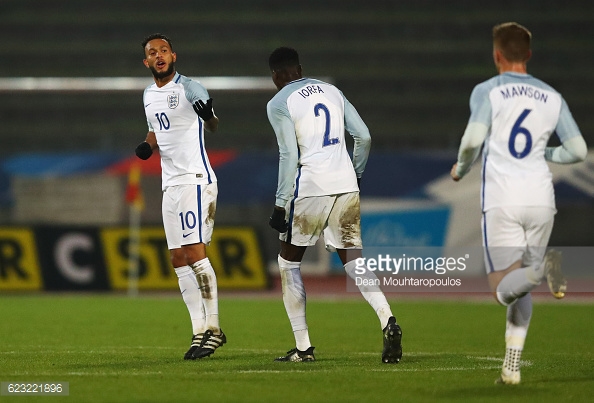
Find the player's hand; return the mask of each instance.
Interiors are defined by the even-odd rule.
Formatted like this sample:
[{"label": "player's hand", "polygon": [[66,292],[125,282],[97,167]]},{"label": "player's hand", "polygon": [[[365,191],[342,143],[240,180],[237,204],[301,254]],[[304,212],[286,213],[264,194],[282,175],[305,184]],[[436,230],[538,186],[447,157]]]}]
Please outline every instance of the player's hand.
[{"label": "player's hand", "polygon": [[357,179],[357,184],[360,191],[361,188],[361,179],[359,176]]},{"label": "player's hand", "polygon": [[272,214],[269,220],[269,225],[274,229],[282,233],[287,232],[288,228],[288,224],[285,220],[285,209],[277,206],[275,206]]},{"label": "player's hand", "polygon": [[198,116],[204,121],[210,120],[214,115],[212,104],[213,100],[214,99],[210,98],[205,103],[201,100],[196,101],[193,105],[193,107]]},{"label": "player's hand", "polygon": [[147,160],[152,154],[153,152],[151,147],[149,143],[145,141],[144,141],[137,146],[135,150],[137,157],[143,160]]},{"label": "player's hand", "polygon": [[458,181],[461,179],[457,174],[456,172],[457,168],[457,163],[455,163],[452,167],[450,174],[453,180],[457,182]]}]

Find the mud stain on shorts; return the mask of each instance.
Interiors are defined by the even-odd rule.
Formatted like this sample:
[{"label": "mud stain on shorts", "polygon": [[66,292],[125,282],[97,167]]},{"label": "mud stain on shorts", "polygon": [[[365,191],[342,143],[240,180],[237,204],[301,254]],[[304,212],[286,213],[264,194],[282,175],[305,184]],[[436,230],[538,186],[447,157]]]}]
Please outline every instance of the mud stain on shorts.
[{"label": "mud stain on shorts", "polygon": [[[323,227],[323,223],[319,222],[321,221],[315,217],[304,215],[296,215],[293,219],[293,227],[299,228],[301,234],[306,235],[315,235],[320,233]],[[313,220],[310,218],[314,218]]]},{"label": "mud stain on shorts", "polygon": [[360,203],[359,198],[355,198],[350,204],[346,206],[342,215],[339,220],[339,226],[341,237],[341,241],[345,249],[346,248],[352,248],[361,246],[360,242],[361,238],[360,217]]},{"label": "mud stain on shorts", "polygon": [[216,211],[216,201],[215,203],[214,201],[209,204],[208,209],[207,216],[205,222],[208,225],[213,225],[215,217]]}]

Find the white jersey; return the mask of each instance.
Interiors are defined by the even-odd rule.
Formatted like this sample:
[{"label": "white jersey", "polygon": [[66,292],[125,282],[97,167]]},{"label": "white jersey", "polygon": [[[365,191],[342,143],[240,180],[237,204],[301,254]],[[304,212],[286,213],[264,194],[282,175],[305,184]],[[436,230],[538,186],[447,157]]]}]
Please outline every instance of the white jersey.
[{"label": "white jersey", "polygon": [[545,160],[545,149],[550,136],[556,132],[562,142],[580,133],[562,96],[547,84],[529,75],[509,72],[494,77],[478,85],[474,89],[470,100],[471,114],[469,123],[475,122],[485,124],[489,129],[483,151],[483,179],[481,195],[483,212],[495,207],[516,206],[542,206],[555,208],[554,192],[551,173]]},{"label": "white jersey", "polygon": [[204,123],[195,112],[192,105],[199,99],[205,102],[209,99],[208,91],[198,82],[176,73],[171,81],[159,89],[154,83],[145,89],[143,98],[149,131],[155,132],[161,158],[162,178],[162,186],[163,190],[170,186],[186,184],[207,184],[216,182],[216,177],[209,161],[204,142]]},{"label": "white jersey", "polygon": [[[357,178],[361,176],[367,161],[371,140],[368,129],[354,108],[335,86],[315,79],[303,78],[285,85],[269,102],[267,106],[268,117],[277,137],[280,155],[279,166],[279,179],[276,197],[276,205],[282,208],[291,197],[302,197],[332,195],[358,191]],[[345,144],[345,129],[355,138],[355,148],[352,162]]]}]

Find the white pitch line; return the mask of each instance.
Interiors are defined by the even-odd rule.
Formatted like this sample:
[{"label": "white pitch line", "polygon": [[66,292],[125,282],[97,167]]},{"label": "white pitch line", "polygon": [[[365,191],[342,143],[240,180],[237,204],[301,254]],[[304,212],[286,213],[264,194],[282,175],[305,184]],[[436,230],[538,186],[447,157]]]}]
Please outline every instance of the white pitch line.
[{"label": "white pitch line", "polygon": [[[475,356],[466,356],[466,358],[471,359],[489,361],[503,362],[503,358],[492,357],[486,356],[487,357]],[[520,363],[521,366],[532,366],[533,362],[529,360],[521,360]]]},{"label": "white pitch line", "polygon": [[[464,353],[439,352],[411,352],[405,351],[403,355],[404,356],[416,357],[431,356],[445,356],[460,355]],[[381,353],[379,352],[354,352],[349,354],[364,355],[377,355]],[[473,356],[465,356],[469,358]]]},{"label": "white pitch line", "polygon": [[[66,372],[61,374],[55,373],[37,373],[24,372],[11,374],[11,376],[103,376],[138,376],[163,375],[162,371],[148,371],[144,372]],[[399,367],[381,368],[369,369],[374,372],[424,372],[447,371],[493,370],[501,368],[501,364],[494,366],[482,365],[470,367],[436,367],[414,368]],[[332,371],[329,369],[313,367],[312,370],[255,370],[217,371],[202,373],[206,374],[268,374],[326,372]],[[445,356],[450,355],[455,356],[455,353],[437,352],[407,352],[404,356],[415,357]],[[477,361],[489,361],[503,363],[503,358],[488,356],[478,356],[466,355],[464,358]],[[110,346],[105,349],[91,350],[85,350],[86,353],[98,353],[115,352],[125,349],[130,349],[130,347],[119,347],[115,348]],[[271,350],[253,349],[229,349],[226,351],[245,353],[271,353]],[[151,349],[178,350],[174,347],[135,346],[131,348],[142,349]],[[79,350],[44,350],[50,353],[79,353],[84,352]],[[353,354],[365,356],[376,355],[379,352],[356,352]],[[0,354],[11,354],[26,353],[29,351],[5,351]],[[534,362],[527,360],[521,362],[521,366],[532,366]]]},{"label": "white pitch line", "polygon": [[[43,348],[44,353],[60,353],[75,354],[86,353],[90,354],[101,353],[110,353],[133,350],[133,349],[146,350],[144,349],[159,350],[179,350],[180,348],[175,347],[153,346],[121,346],[117,347],[107,346],[103,348],[90,350],[86,349],[83,345],[80,350],[64,349],[53,349]],[[35,346],[29,346],[32,350],[26,350],[18,351],[14,350],[8,351],[0,351],[0,354],[38,354],[38,351],[33,351]],[[41,348],[44,346],[36,346]]]},{"label": "white pitch line", "polygon": [[316,372],[314,373],[325,372],[330,372],[330,369],[314,370],[316,369],[308,371],[306,370],[289,370],[285,371],[277,370],[241,370],[230,372],[228,373],[239,373],[243,374],[260,373],[283,374],[281,373],[309,373]]},{"label": "white pitch line", "polygon": [[[40,373],[21,372],[8,375],[13,377],[28,376],[45,376],[60,377],[71,376],[94,377],[100,376],[105,377],[140,376],[163,375],[162,371],[131,372],[78,372],[50,373],[48,372]],[[468,368],[458,367],[415,368],[401,368],[369,369],[373,372],[431,372],[487,370],[491,370],[500,369],[500,366],[477,366]],[[209,372],[202,372],[202,375],[239,374],[282,374],[334,372],[336,370],[330,369],[322,369],[312,368],[312,370],[250,370],[222,371],[218,370]]]},{"label": "white pitch line", "polygon": [[34,372],[36,373],[28,372],[13,373],[8,376],[14,377],[25,376],[45,376],[49,377],[62,376],[92,376],[90,377],[99,376],[136,376],[159,375],[163,375],[163,372],[159,371],[148,371],[144,372],[66,372],[62,373],[46,372]]},{"label": "white pitch line", "polygon": [[500,369],[502,366],[480,366],[476,367],[447,367],[425,368],[400,368],[372,369],[369,371],[378,372],[424,372],[447,371],[464,371],[481,370],[485,370]]},{"label": "white pitch line", "polygon": [[[435,353],[427,352],[405,352],[406,357],[407,356],[421,356],[442,355],[450,355],[454,353],[438,352],[433,352]],[[377,355],[381,353],[377,352],[354,352],[350,354],[363,355]]]}]

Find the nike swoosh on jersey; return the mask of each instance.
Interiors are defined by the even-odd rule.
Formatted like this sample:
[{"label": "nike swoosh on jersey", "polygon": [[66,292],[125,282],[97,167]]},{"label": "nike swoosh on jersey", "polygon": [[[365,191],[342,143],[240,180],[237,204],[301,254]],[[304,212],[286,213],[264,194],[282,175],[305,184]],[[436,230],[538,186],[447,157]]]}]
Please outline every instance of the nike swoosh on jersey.
[{"label": "nike swoosh on jersey", "polygon": [[153,103],[149,103],[143,106],[145,107],[145,108],[152,104]]},{"label": "nike swoosh on jersey", "polygon": [[185,238],[191,235],[192,234],[194,233],[192,231],[191,233],[185,234],[183,234],[183,238]]}]

